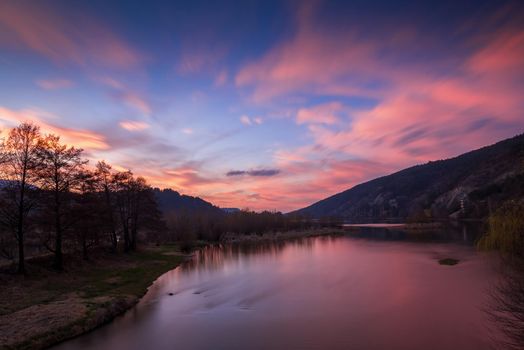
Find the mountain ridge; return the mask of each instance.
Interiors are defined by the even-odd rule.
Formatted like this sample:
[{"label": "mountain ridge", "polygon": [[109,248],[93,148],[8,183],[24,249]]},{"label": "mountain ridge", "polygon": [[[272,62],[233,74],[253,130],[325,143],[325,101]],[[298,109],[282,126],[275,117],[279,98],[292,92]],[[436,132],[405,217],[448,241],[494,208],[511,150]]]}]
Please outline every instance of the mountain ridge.
[{"label": "mountain ridge", "polygon": [[484,217],[490,209],[490,205],[509,199],[522,199],[524,191],[521,179],[524,175],[524,133],[448,159],[432,161],[414,166],[362,183],[293,212],[314,217],[334,216],[351,220],[362,220],[403,219],[422,216],[443,218]]}]

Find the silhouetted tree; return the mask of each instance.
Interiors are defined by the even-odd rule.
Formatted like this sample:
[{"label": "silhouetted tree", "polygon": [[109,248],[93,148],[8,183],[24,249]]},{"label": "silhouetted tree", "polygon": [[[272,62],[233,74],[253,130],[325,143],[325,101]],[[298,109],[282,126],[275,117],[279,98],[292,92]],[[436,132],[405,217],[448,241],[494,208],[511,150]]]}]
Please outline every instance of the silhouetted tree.
[{"label": "silhouetted tree", "polygon": [[66,146],[60,142],[60,137],[51,134],[40,140],[37,149],[37,153],[40,164],[38,169],[39,185],[49,199],[46,203],[54,222],[54,236],[55,240],[54,251],[55,256],[53,266],[57,270],[63,270],[63,236],[66,226],[64,221],[67,212],[71,205],[70,191],[80,184],[83,167],[87,162],[80,157],[84,150]]},{"label": "silhouetted tree", "polygon": [[103,217],[109,232],[112,251],[117,252],[118,241],[115,222],[114,188],[113,175],[111,171],[111,166],[104,161],[99,161],[96,166],[96,170],[94,174],[100,191],[103,195],[102,205],[104,209],[102,218]]},{"label": "silhouetted tree", "polygon": [[25,256],[24,251],[25,237],[28,227],[28,219],[31,213],[35,208],[36,202],[34,194],[35,190],[34,183],[36,171],[40,163],[37,152],[40,139],[40,134],[39,127],[31,123],[22,123],[17,127],[12,129],[2,147],[1,165],[2,179],[3,179],[2,190],[1,222],[6,229],[13,232],[18,245],[18,273],[25,273]]},{"label": "silhouetted tree", "polygon": [[107,225],[105,225],[104,218],[105,209],[103,205],[103,194],[98,191],[99,187],[98,178],[93,171],[83,170],[79,175],[79,182],[78,187],[74,194],[74,204],[71,212],[72,222],[72,228],[74,235],[81,249],[83,260],[89,260],[89,249],[99,243],[101,233]]},{"label": "silhouetted tree", "polygon": [[133,214],[132,213],[132,191],[134,178],[131,171],[116,172],[112,178],[112,184],[115,190],[114,194],[116,207],[124,240],[124,251],[129,252],[131,249],[130,227]]}]

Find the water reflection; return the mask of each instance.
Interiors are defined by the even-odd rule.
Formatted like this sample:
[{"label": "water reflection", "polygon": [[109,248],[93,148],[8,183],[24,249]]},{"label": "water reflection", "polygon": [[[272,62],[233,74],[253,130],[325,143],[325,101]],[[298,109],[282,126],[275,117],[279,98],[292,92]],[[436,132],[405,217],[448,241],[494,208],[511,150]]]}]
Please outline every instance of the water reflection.
[{"label": "water reflection", "polygon": [[[253,245],[210,246],[200,251],[191,262],[162,276],[153,286],[137,307],[115,322],[92,333],[61,345],[59,349],[355,349],[488,349],[487,318],[481,307],[489,300],[484,292],[496,277],[486,256],[463,244],[435,242],[420,243],[394,240],[366,240],[343,236],[310,238]],[[439,257],[453,257],[462,261],[454,267],[438,265]]]},{"label": "water reflection", "polygon": [[401,226],[396,225],[375,227],[371,226],[354,226],[348,229],[349,235],[355,237],[359,237],[367,239],[394,240],[422,242],[451,242],[469,245],[473,245],[486,229],[483,222],[443,222],[440,226],[435,228],[407,229]]}]

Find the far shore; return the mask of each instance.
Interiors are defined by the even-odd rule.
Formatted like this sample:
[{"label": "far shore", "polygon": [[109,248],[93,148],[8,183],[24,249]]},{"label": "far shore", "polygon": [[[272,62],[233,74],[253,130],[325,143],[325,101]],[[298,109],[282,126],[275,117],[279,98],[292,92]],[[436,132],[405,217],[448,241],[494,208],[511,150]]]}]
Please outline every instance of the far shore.
[{"label": "far shore", "polygon": [[270,232],[259,235],[255,234],[247,235],[224,235],[220,240],[221,243],[251,243],[286,240],[300,238],[322,236],[342,234],[345,232],[343,228],[337,227],[330,228],[326,227],[327,228],[316,228],[301,230],[296,230],[284,232]]}]

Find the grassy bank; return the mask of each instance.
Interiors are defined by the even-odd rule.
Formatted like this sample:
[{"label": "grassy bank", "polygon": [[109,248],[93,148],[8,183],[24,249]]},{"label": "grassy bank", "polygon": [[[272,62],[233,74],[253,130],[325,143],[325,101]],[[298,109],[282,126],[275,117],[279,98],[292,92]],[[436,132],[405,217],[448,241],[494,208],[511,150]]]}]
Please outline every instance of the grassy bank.
[{"label": "grassy bank", "polygon": [[179,265],[188,256],[181,253],[177,245],[145,248],[135,253],[119,255],[102,254],[91,262],[72,261],[65,272],[58,273],[40,267],[36,264],[29,266],[29,275],[25,277],[4,273],[0,274],[0,349],[40,349],[86,332],[108,322],[134,305],[157,277]]},{"label": "grassy bank", "polygon": [[[85,262],[71,257],[65,272],[59,273],[40,266],[51,266],[44,261],[31,261],[28,265],[29,274],[25,277],[9,273],[0,273],[0,350],[9,349],[41,349],[89,331],[110,321],[136,304],[156,278],[179,265],[191,256],[182,252],[179,245],[163,245],[165,246],[143,248],[136,253],[115,255],[106,253],[94,256],[92,262]],[[247,242],[255,244],[275,240],[283,240],[324,235],[341,234],[344,230],[333,228],[269,233],[261,235],[253,235],[224,237],[223,243]],[[210,243],[198,241],[191,243],[191,250],[197,249]]]}]

